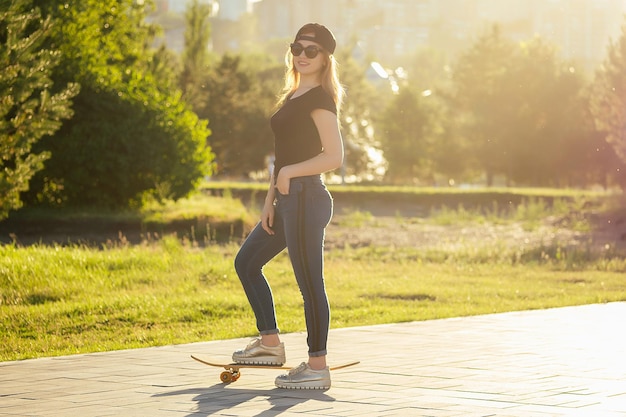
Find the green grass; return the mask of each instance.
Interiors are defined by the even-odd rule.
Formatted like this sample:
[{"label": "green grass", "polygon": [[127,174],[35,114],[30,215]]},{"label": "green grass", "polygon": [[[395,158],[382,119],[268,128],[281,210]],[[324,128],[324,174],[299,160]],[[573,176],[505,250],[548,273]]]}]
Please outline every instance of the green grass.
[{"label": "green grass", "polygon": [[496,202],[492,202],[488,207],[465,208],[462,204],[455,208],[444,206],[431,209],[426,222],[441,225],[456,225],[460,223],[495,224],[509,224],[513,222],[520,223],[525,230],[536,230],[548,217],[566,219],[568,229],[582,232],[588,231],[590,226],[585,218],[585,205],[595,205],[600,209],[605,209],[611,200],[606,198],[601,198],[586,196],[579,196],[572,198],[555,197],[549,205],[545,200],[534,197],[525,198],[521,204],[501,206]]},{"label": "green grass", "polygon": [[100,250],[82,247],[55,247],[35,246],[24,248],[9,246],[0,247],[0,285],[2,289],[0,311],[3,332],[0,344],[0,359],[12,359],[185,342],[189,340],[217,339],[229,336],[231,328],[240,324],[247,313],[238,283],[233,275],[230,258],[232,250],[216,245],[209,250],[199,250],[184,246],[176,239],[169,237],[155,244],[140,246],[123,246]]},{"label": "green grass", "polygon": [[193,220],[207,220],[211,222],[230,223],[240,221],[248,223],[255,221],[248,210],[239,199],[232,198],[231,193],[227,192],[219,197],[202,194],[194,194],[186,198],[182,198],[176,201],[168,200],[158,202],[154,200],[144,201],[141,208],[118,211],[109,211],[101,209],[59,208],[61,209],[26,208],[12,214],[9,220],[14,219],[33,222],[44,221],[87,221],[110,222],[134,222],[148,224],[157,224],[166,225],[176,221]]},{"label": "green grass", "polygon": [[[138,245],[130,245],[124,238],[101,247],[36,245],[21,247],[14,244],[0,245],[0,361],[251,336],[256,334],[253,315],[232,265],[240,237],[231,236],[230,243],[218,244],[210,239],[205,247],[198,247],[193,240],[175,238],[149,239]],[[326,256],[326,283],[331,303],[333,328],[430,319],[626,300],[626,259],[611,250],[597,251],[583,246],[574,247],[552,240],[532,245],[515,245],[500,240],[490,244],[467,241],[453,248],[442,244],[425,248],[376,246],[356,247],[336,245]],[[551,192],[549,205],[545,199],[530,197],[527,190],[522,204],[481,206],[471,208],[442,206],[431,209],[426,218],[405,218],[398,215],[397,227],[413,222],[444,226],[509,224],[521,223],[525,229],[537,229],[547,218],[558,219],[560,226],[587,232],[590,227],[585,211],[616,210],[615,199],[572,193],[561,198]],[[134,218],[146,223],[164,224],[191,219],[203,219],[207,222],[252,222],[257,214],[232,197],[226,187],[222,197],[198,196],[162,205],[148,204],[139,212],[120,214],[69,212],[63,218]],[[283,253],[265,268],[274,290],[280,327],[283,332],[305,331],[301,299],[287,255]],[[337,215],[337,224],[347,229],[366,227],[390,227],[369,212],[356,209]],[[50,218],[44,212],[26,214],[35,218]]]},{"label": "green grass", "polygon": [[562,261],[555,260],[544,263],[515,264],[507,261],[499,261],[492,256],[462,257],[452,257],[440,254],[420,254],[410,250],[401,251],[396,250],[356,250],[351,262],[342,261],[338,263],[337,281],[330,285],[329,293],[336,300],[333,317],[337,324],[343,326],[365,325],[374,322],[398,322],[542,308],[626,300],[626,283],[621,276],[626,269],[625,262],[621,259],[608,268],[599,264],[590,264],[576,270],[568,269]]},{"label": "green grass", "polygon": [[243,205],[240,200],[235,199],[228,194],[220,198],[201,194],[197,194],[175,201],[167,201],[160,203],[152,202],[144,204],[140,211],[144,222],[149,223],[167,224],[174,221],[194,219],[207,219],[213,222],[229,222],[242,221],[248,223],[252,222],[251,215]]},{"label": "green grass", "polygon": [[[250,336],[256,333],[253,316],[232,266],[232,260],[237,248],[236,244],[213,245],[200,249],[170,237],[157,242],[137,246],[119,245],[103,250],[79,246],[53,247],[39,245],[27,247],[0,246],[0,360],[9,360]],[[333,328],[449,317],[626,300],[626,262],[623,258],[568,251],[562,248],[536,248],[523,254],[497,247],[477,249],[469,246],[457,252],[378,247],[337,249],[329,252],[326,261],[326,283],[331,302]],[[275,294],[280,327],[285,333],[305,330],[300,296],[286,255],[282,254],[265,268]]]}]

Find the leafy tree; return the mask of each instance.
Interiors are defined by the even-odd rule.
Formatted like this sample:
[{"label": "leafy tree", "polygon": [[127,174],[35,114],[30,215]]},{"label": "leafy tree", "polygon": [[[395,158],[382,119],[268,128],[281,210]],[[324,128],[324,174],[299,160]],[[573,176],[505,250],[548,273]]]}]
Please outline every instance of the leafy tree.
[{"label": "leafy tree", "polygon": [[352,55],[353,46],[349,46],[336,53],[340,72],[340,79],[346,90],[344,102],[340,113],[345,152],[345,157],[341,175],[354,175],[367,178],[376,178],[382,175],[376,171],[382,168],[383,160],[377,161],[372,157],[380,146],[376,139],[374,124],[373,103],[381,99],[382,92],[378,95],[373,86],[367,82],[365,71],[366,65],[359,63]]},{"label": "leafy tree", "polygon": [[260,80],[257,74],[242,62],[246,59],[240,55],[225,54],[206,77],[203,83],[206,99],[202,105],[195,108],[198,115],[211,121],[211,146],[216,155],[217,175],[246,176],[265,167],[265,158],[273,149],[273,137],[269,125],[269,112],[273,108],[275,93],[268,90],[268,85]]},{"label": "leafy tree", "polygon": [[572,65],[559,59],[555,47],[538,38],[516,45],[504,38],[496,25],[490,32],[482,36],[460,59],[454,71],[453,84],[453,103],[463,113],[459,131],[466,139],[473,162],[486,172],[488,186],[492,184],[494,174],[504,176],[508,184],[542,186],[558,186],[562,184],[571,184],[572,180],[585,181],[579,174],[581,166],[588,160],[587,156],[594,148],[592,135],[585,120],[586,115],[583,97],[583,78]]},{"label": "leafy tree", "polygon": [[180,85],[186,101],[190,103],[193,108],[198,108],[206,98],[202,93],[201,87],[208,70],[210,59],[208,47],[211,34],[211,28],[209,20],[212,6],[208,3],[200,3],[199,0],[193,0],[187,9],[185,15],[186,26],[185,37],[185,48],[183,54],[183,70],[180,76]]},{"label": "leafy tree", "polygon": [[[597,128],[606,135],[606,140],[612,147],[626,169],[626,22],[622,27],[621,36],[617,41],[611,42],[608,51],[608,55],[601,68],[596,72],[591,99],[591,109]],[[622,178],[622,186],[626,189],[626,184]]]},{"label": "leafy tree", "polygon": [[584,103],[581,95],[583,83],[582,77],[571,64],[559,60],[554,46],[545,42],[540,38],[535,38],[528,42],[521,43],[503,80],[503,90],[507,93],[511,108],[510,118],[500,120],[507,126],[508,132],[502,138],[505,152],[502,158],[506,165],[505,172],[507,179],[521,185],[548,186],[557,186],[580,168],[584,154],[589,151],[584,116]]},{"label": "leafy tree", "polygon": [[[40,151],[50,151],[51,157],[41,175],[37,176],[38,192],[28,195],[33,202],[55,201],[70,205],[124,207],[148,193],[162,197],[179,198],[191,191],[202,177],[210,173],[212,155],[205,139],[210,134],[206,122],[199,119],[185,103],[170,76],[156,78],[166,73],[155,58],[167,60],[167,55],[153,52],[151,44],[157,29],[146,23],[145,8],[132,0],[85,0],[69,2],[55,0],[45,3],[49,14],[62,22],[50,40],[62,51],[62,64],[55,73],[55,79],[78,81],[82,87],[75,101],[75,116],[53,137],[39,143]],[[50,190],[57,190],[57,195],[50,195]]]},{"label": "leafy tree", "polygon": [[218,58],[213,58],[209,52],[208,45],[211,36],[210,15],[211,5],[194,0],[188,8],[185,17],[186,21],[185,48],[183,55],[183,71],[180,78],[180,83],[187,101],[191,103],[194,110],[202,119],[209,119],[212,134],[209,140],[212,149],[215,153],[215,175],[244,176],[266,168],[266,158],[272,151],[272,135],[269,126],[269,112],[272,108],[275,93],[280,87],[267,79],[268,75],[279,80],[283,73],[273,71],[276,67],[257,56],[226,54]]},{"label": "leafy tree", "polygon": [[77,85],[71,84],[55,92],[50,73],[59,60],[59,52],[43,48],[44,41],[52,25],[51,18],[43,19],[39,10],[28,8],[25,0],[15,0],[5,9],[0,10],[0,219],[6,218],[10,210],[20,209],[22,202],[19,193],[28,190],[30,180],[35,173],[42,169],[43,163],[49,156],[49,152],[32,152],[33,145],[44,136],[53,134],[61,125],[61,120],[72,116],[71,101],[78,91]]},{"label": "leafy tree", "polygon": [[449,65],[449,57],[444,51],[430,47],[418,49],[414,54],[407,55],[402,63],[407,73],[407,82],[405,88],[410,88],[416,95],[429,115],[431,136],[430,155],[422,156],[431,160],[432,172],[427,175],[437,177],[443,176],[447,184],[451,185],[461,181],[471,175],[466,157],[469,149],[468,144],[458,132],[460,123],[463,119],[450,99],[451,69]]},{"label": "leafy tree", "polygon": [[507,172],[504,158],[507,150],[503,140],[510,130],[504,121],[511,120],[511,113],[516,111],[511,95],[504,87],[507,73],[511,68],[510,63],[514,59],[515,45],[503,36],[499,27],[495,24],[491,30],[479,37],[472,47],[462,55],[453,70],[453,105],[464,114],[460,132],[472,146],[466,162],[484,170],[488,185],[492,185],[494,175]]},{"label": "leafy tree", "polygon": [[568,178],[568,185],[586,186],[589,185],[601,185],[606,189],[616,184],[620,184],[623,189],[626,184],[626,164],[616,155],[615,150],[606,140],[606,133],[597,129],[593,115],[591,113],[591,96],[593,89],[593,85],[588,85],[584,92],[584,97],[585,103],[581,131],[577,133],[584,138],[584,148],[577,153],[578,157],[571,163],[577,165],[575,169],[570,170]]},{"label": "leafy tree", "polygon": [[388,163],[388,170],[385,176],[392,182],[400,182],[421,180],[428,179],[431,183],[433,179],[432,163],[430,157],[432,153],[433,135],[431,114],[424,100],[416,93],[410,89],[405,88],[400,90],[399,94],[393,98],[389,105],[383,112],[380,120],[377,124],[378,134],[381,138],[381,148]]},{"label": "leafy tree", "polygon": [[413,54],[408,54],[402,58],[401,66],[408,73],[408,82],[413,89],[417,91],[424,91],[428,90],[432,91],[441,89],[449,86],[451,79],[451,69],[449,65],[449,56],[442,50],[429,47],[417,49]]},{"label": "leafy tree", "polygon": [[151,56],[147,64],[147,72],[153,74],[154,78],[165,86],[173,86],[167,88],[174,90],[176,85],[179,83],[179,75],[181,72],[181,63],[178,55],[167,47],[165,44],[161,44]]},{"label": "leafy tree", "polygon": [[445,89],[436,89],[418,93],[423,97],[421,101],[424,105],[424,110],[429,114],[431,143],[429,148],[430,154],[425,156],[431,159],[432,171],[429,175],[434,177],[436,184],[441,176],[447,185],[453,185],[466,181],[471,181],[476,174],[472,169],[472,165],[467,157],[472,146],[459,132],[459,121],[464,119],[455,108],[449,105],[450,101]]}]

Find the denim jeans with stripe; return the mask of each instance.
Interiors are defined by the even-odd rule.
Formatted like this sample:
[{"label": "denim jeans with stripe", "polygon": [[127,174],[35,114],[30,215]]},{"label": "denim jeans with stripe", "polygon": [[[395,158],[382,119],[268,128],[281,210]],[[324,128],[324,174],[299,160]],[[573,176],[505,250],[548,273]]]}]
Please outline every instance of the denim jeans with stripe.
[{"label": "denim jeans with stripe", "polygon": [[330,319],[329,304],[325,288],[323,268],[323,250],[325,229],[332,217],[333,207],[332,197],[319,176],[296,177],[291,180],[289,194],[284,196],[276,191],[275,214],[273,228],[275,235],[269,235],[258,223],[244,242],[235,259],[235,268],[254,313],[260,334],[274,334],[279,332],[276,318],[274,300],[271,288],[263,272],[263,266],[287,247],[296,280],[304,301],[304,310],[308,336],[309,356],[324,356],[327,352],[327,341]]}]

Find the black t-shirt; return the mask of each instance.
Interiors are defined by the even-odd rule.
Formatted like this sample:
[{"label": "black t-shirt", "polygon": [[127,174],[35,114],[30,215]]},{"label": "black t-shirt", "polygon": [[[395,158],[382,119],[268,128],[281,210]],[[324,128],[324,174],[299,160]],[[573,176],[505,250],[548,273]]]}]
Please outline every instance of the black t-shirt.
[{"label": "black t-shirt", "polygon": [[319,133],[311,116],[312,111],[316,109],[326,109],[337,115],[336,106],[332,98],[321,86],[317,86],[300,96],[287,100],[283,105],[271,118],[270,122],[275,138],[275,165],[274,174],[276,179],[282,167],[304,161],[314,157],[322,152],[322,146]]}]

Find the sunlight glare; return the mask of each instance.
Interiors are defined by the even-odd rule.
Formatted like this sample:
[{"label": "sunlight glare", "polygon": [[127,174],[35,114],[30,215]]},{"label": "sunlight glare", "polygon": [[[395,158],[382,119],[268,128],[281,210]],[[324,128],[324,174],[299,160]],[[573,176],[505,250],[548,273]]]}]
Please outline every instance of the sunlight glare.
[{"label": "sunlight glare", "polygon": [[379,76],[382,78],[387,79],[389,76],[387,72],[382,66],[380,63],[374,61],[374,62],[371,63],[371,66],[377,74]]}]

